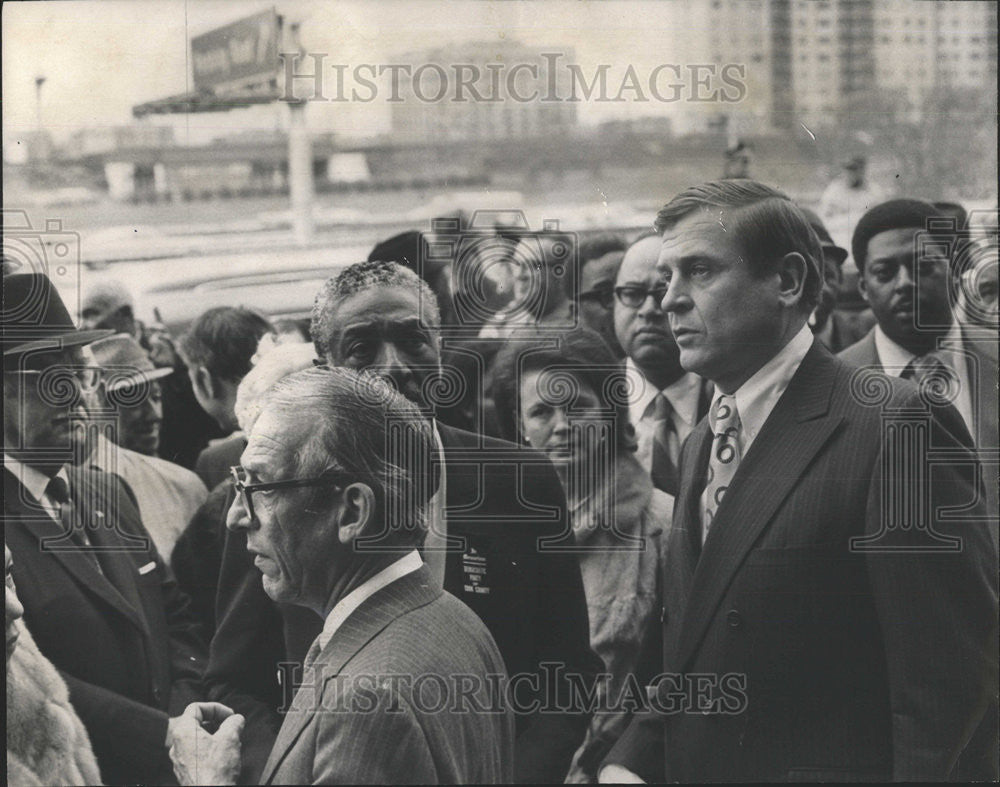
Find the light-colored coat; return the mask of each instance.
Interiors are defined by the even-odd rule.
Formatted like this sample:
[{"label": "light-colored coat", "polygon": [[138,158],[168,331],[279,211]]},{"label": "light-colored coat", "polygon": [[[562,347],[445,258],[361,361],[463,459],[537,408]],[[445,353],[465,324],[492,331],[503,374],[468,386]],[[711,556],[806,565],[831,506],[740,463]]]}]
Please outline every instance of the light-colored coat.
[{"label": "light-colored coat", "polygon": [[18,642],[7,666],[6,708],[7,712],[7,782],[12,787],[31,785],[94,785],[102,781],[86,730],[70,703],[66,685],[52,664],[41,654],[27,629],[21,623]]}]

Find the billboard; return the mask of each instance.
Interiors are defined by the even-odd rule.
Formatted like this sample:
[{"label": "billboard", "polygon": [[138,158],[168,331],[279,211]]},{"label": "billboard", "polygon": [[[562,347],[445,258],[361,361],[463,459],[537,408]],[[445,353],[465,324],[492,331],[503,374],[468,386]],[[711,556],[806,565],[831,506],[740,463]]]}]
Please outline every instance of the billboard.
[{"label": "billboard", "polygon": [[199,91],[210,91],[217,94],[228,89],[238,90],[254,83],[272,79],[277,74],[278,65],[279,19],[274,8],[262,12],[192,38],[191,44],[194,86]]}]

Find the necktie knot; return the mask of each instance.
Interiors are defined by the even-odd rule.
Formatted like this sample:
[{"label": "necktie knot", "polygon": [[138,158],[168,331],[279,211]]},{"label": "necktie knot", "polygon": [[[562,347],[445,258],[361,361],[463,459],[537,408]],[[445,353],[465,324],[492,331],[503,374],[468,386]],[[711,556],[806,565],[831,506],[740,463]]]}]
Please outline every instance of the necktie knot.
[{"label": "necktie knot", "polygon": [[661,391],[656,396],[653,401],[653,421],[656,422],[662,421],[670,418],[672,413],[672,408],[669,401]]},{"label": "necktie knot", "polygon": [[906,366],[900,376],[904,379],[913,380],[918,383],[922,382],[925,378],[937,376],[946,376],[950,373],[948,368],[935,354],[930,353],[914,357]]},{"label": "necktie knot", "polygon": [[49,481],[46,490],[46,494],[56,503],[62,505],[70,501],[68,486],[67,482],[62,477],[56,476]]}]

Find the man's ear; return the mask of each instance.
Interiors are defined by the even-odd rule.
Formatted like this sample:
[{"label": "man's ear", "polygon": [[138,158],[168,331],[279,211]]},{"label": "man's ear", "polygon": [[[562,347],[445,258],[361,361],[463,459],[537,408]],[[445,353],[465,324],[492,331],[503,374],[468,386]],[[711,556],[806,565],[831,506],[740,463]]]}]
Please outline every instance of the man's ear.
[{"label": "man's ear", "polygon": [[804,298],[808,269],[808,264],[804,256],[797,252],[791,252],[783,256],[779,264],[779,297],[782,302],[790,306],[800,303]]},{"label": "man's ear", "polygon": [[219,391],[215,381],[210,371],[205,366],[199,366],[194,370],[193,381],[195,391],[205,399],[212,400],[218,398]]},{"label": "man's ear", "polygon": [[859,271],[857,286],[858,291],[866,303],[870,301],[869,300],[867,292],[865,276],[863,271]]},{"label": "man's ear", "polygon": [[338,537],[341,543],[345,545],[351,544],[357,538],[362,535],[375,515],[375,494],[369,486],[363,483],[356,482],[351,484],[343,490],[342,497],[343,501],[337,516]]}]

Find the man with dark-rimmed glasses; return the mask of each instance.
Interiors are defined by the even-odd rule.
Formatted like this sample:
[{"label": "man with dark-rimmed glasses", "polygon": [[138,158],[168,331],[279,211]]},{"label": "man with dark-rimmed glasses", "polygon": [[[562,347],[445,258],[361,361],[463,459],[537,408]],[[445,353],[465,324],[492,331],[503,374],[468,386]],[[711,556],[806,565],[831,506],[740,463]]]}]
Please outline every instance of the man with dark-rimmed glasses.
[{"label": "man with dark-rimmed glasses", "polygon": [[[376,377],[346,370],[313,368],[287,376],[265,394],[238,467],[231,468],[238,494],[228,514],[227,528],[246,533],[246,545],[272,601],[308,608],[324,621],[305,658],[300,685],[261,774],[259,783],[508,783],[513,777],[514,727],[511,710],[504,712],[489,694],[490,676],[504,680],[504,661],[487,628],[469,608],[434,583],[417,550],[424,538],[426,508],[437,479],[431,460],[436,447],[431,426],[418,409]],[[240,770],[242,717],[217,702],[190,706],[171,753],[181,783],[233,784]],[[431,710],[419,688],[429,677],[446,692],[461,679],[462,694]],[[221,725],[213,734],[206,730],[204,722]]]},{"label": "man with dark-rimmed glasses", "polygon": [[101,374],[85,356],[85,346],[111,332],[106,330],[77,331],[61,298],[46,276],[34,273],[8,275],[3,280],[4,440],[4,535],[14,558],[13,572],[24,609],[24,621],[41,651],[60,670],[69,688],[71,701],[87,729],[105,783],[170,783],[173,775],[165,749],[175,723],[168,717],[201,696],[201,675],[206,659],[205,646],[180,594],[141,522],[139,512],[115,475],[75,466],[74,421],[82,415],[82,397],[96,388]]},{"label": "man with dark-rimmed glasses", "polygon": [[650,473],[655,486],[668,494],[676,495],[678,491],[678,464],[681,445],[707,411],[711,398],[711,388],[696,374],[684,371],[679,362],[679,351],[661,305],[667,287],[655,268],[660,246],[658,235],[650,234],[639,238],[629,247],[619,269],[614,292],[614,321],[617,338],[626,354],[626,373],[629,379],[629,409],[631,422],[636,431],[636,458]]}]

